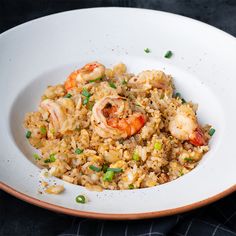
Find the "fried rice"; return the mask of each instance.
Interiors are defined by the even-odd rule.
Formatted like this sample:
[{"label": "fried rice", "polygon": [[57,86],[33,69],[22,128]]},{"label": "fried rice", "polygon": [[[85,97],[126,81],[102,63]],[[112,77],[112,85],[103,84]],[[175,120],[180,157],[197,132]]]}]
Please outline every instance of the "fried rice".
[{"label": "fried rice", "polygon": [[212,127],[208,125],[202,126],[198,123],[196,114],[197,105],[191,102],[186,102],[175,90],[172,77],[161,71],[154,70],[144,71],[137,75],[128,73],[124,64],[120,63],[111,69],[104,67],[104,72],[98,71],[94,75],[94,66],[87,71],[81,69],[74,72],[67,78],[66,83],[48,87],[43,94],[37,111],[27,113],[25,117],[24,126],[27,130],[29,143],[38,150],[38,154],[34,154],[37,164],[48,169],[50,174],[70,183],[84,186],[90,190],[101,191],[105,189],[116,190],[133,189],[151,187],[169,182],[189,172],[196,167],[203,156],[209,149],[208,143],[210,138],[209,131]]}]

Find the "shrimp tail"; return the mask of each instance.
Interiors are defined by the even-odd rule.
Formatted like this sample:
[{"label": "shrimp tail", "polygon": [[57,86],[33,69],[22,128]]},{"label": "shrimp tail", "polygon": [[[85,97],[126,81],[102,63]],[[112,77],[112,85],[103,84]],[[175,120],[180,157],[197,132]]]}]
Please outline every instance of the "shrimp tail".
[{"label": "shrimp tail", "polygon": [[79,72],[79,70],[72,72],[69,76],[64,84],[65,88],[67,91],[67,92],[73,88],[76,87],[76,79],[77,75]]},{"label": "shrimp tail", "polygon": [[202,146],[206,144],[206,142],[203,131],[202,130],[199,126],[193,133],[190,137],[190,140],[189,140],[191,144],[193,144],[195,146]]},{"label": "shrimp tail", "polygon": [[85,84],[92,80],[103,77],[105,73],[105,66],[97,62],[87,63],[84,67],[76,70],[69,75],[64,85],[67,92],[72,89],[76,87],[79,84]]}]

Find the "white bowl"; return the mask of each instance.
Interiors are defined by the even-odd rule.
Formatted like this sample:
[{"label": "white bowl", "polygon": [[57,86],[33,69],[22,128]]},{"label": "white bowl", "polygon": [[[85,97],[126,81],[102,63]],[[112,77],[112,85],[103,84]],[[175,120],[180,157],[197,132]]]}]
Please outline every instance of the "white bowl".
[{"label": "white bowl", "polygon": [[[0,98],[1,102],[0,131],[1,150],[0,155],[0,188],[24,200],[42,207],[69,214],[88,217],[115,219],[127,219],[144,218],[167,215],[185,211],[204,205],[220,198],[236,190],[236,159],[234,150],[236,129],[236,95],[235,90],[236,42],[235,38],[215,28],[188,18],[172,14],[148,10],[121,8],[97,8],[71,11],[37,19],[14,28],[0,35]],[[135,73],[147,69],[162,69],[169,74],[173,75],[177,89],[187,100],[191,100],[200,104],[198,114],[202,123],[210,123],[217,130],[210,143],[210,150],[194,170],[172,182],[151,188],[135,190],[92,192],[87,190],[83,187],[70,184],[56,178],[52,180],[65,186],[66,191],[60,195],[38,194],[39,170],[32,159],[32,155],[35,151],[28,144],[22,124],[25,113],[36,109],[42,93],[47,86],[63,82],[71,71],[87,62],[97,60],[108,66],[122,61],[128,66],[128,70]],[[88,204],[76,204],[75,197],[79,194],[85,194],[89,199]],[[171,59],[163,58],[166,50],[171,50],[174,54]],[[151,53],[147,54],[143,50],[147,47],[151,49]]]}]

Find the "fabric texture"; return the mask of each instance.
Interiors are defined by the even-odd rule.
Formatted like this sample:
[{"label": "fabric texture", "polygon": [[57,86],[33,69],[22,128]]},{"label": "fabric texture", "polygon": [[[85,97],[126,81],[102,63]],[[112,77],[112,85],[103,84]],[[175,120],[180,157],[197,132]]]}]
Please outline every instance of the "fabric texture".
[{"label": "fabric texture", "polygon": [[[107,236],[129,235],[138,236],[159,235],[182,236],[231,236],[236,235],[236,192],[208,206],[182,214],[160,218],[144,220],[126,221],[116,221],[88,219],[69,216],[52,212],[29,204],[13,197],[0,190],[0,235],[19,236],[23,235],[44,236],[50,235],[71,236],[79,235],[84,236],[94,236],[92,235]],[[91,7],[108,6],[135,7],[153,9],[171,12],[183,15],[208,23],[236,36],[236,0],[132,0],[38,0],[34,1],[30,0],[0,0],[0,33],[10,28],[22,23],[39,17],[58,12],[75,9]]]},{"label": "fabric texture", "polygon": [[160,235],[179,236],[236,236],[236,193],[232,194],[221,200],[205,207],[185,213],[172,216],[144,220],[126,221],[119,221],[99,220],[74,217],[56,213],[31,205],[13,197],[0,190],[0,235],[18,236],[22,235],[43,236],[51,235],[68,236],[91,236],[95,235],[102,236],[118,236],[122,235],[127,236],[156,236]]}]

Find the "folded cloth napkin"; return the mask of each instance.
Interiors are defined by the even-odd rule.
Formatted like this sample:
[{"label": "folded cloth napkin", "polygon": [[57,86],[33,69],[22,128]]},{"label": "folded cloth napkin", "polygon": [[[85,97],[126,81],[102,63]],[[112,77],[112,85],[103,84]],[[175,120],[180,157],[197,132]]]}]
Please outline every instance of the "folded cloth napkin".
[{"label": "folded cloth napkin", "polygon": [[117,221],[99,220],[74,217],[56,213],[31,205],[15,198],[0,190],[0,235],[18,236],[29,235],[37,236],[39,235],[46,236],[50,235],[73,236],[79,235],[84,236],[91,236],[95,235],[102,236],[120,236],[124,235],[141,236],[157,235],[184,236],[236,236],[236,192],[208,206],[185,213],[166,217],[143,220],[127,221]]}]

